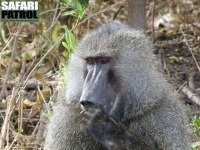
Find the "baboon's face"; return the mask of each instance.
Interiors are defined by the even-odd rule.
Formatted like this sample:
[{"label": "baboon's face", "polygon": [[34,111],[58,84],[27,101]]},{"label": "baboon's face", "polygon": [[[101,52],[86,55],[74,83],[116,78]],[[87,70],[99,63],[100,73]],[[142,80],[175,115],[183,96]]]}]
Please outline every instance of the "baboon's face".
[{"label": "baboon's face", "polygon": [[108,114],[113,107],[117,96],[118,88],[116,77],[113,70],[112,71],[112,67],[114,64],[113,59],[108,57],[99,56],[97,57],[93,57],[85,58],[85,63],[86,67],[85,74],[83,89],[82,94],[80,99],[80,103],[83,110],[86,110],[90,108],[99,108]]}]

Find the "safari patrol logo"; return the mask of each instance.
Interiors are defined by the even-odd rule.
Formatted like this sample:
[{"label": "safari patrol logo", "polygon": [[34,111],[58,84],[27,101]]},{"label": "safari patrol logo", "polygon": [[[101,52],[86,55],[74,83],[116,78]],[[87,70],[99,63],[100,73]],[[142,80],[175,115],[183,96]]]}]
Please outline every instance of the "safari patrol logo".
[{"label": "safari patrol logo", "polygon": [[0,0],[0,20],[1,22],[18,21],[27,21],[25,22],[34,21],[38,21],[38,17],[39,13],[38,8],[38,0],[26,0],[22,1],[12,0],[14,1],[8,0]]}]

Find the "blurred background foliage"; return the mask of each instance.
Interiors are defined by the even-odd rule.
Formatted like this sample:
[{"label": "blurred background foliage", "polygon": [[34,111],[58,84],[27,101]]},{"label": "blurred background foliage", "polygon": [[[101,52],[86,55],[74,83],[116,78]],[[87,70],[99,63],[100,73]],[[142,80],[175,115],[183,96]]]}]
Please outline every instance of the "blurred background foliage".
[{"label": "blurred background foliage", "polygon": [[[52,111],[52,108],[63,88],[67,61],[74,49],[76,44],[84,33],[104,23],[115,20],[126,23],[128,14],[127,9],[127,0],[56,0],[52,1],[46,0],[40,0],[39,5],[40,13],[39,18],[39,22],[0,22],[0,119],[0,125],[1,133],[5,138],[5,149],[42,149],[44,142],[46,124]],[[199,104],[200,70],[199,66],[200,58],[200,0],[168,0],[164,1],[158,0],[151,1],[147,0],[146,4],[147,24],[147,28],[146,32],[154,43],[155,47],[155,53],[159,60],[164,71],[170,82],[176,86],[178,91],[187,105],[191,107],[191,124],[193,135],[194,135],[192,149],[198,149],[200,137],[200,113]],[[193,86],[192,91],[197,97],[197,101],[193,101],[193,98],[189,98],[188,94],[181,92],[181,88],[186,85]]]}]

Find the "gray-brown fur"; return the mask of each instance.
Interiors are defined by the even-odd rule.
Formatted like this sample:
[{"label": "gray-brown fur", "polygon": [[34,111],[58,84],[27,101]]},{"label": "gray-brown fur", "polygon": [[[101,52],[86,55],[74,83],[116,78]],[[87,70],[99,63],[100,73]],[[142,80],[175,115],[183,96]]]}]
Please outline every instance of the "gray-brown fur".
[{"label": "gray-brown fur", "polygon": [[[107,149],[92,137],[86,135],[80,131],[80,125],[82,117],[80,114],[81,110],[79,102],[83,89],[85,65],[83,58],[97,56],[108,56],[116,60],[117,63],[113,66],[114,72],[118,79],[122,98],[116,101],[112,109],[113,113],[119,109],[122,101],[125,107],[121,110],[124,115],[116,120],[125,125],[133,134],[129,136],[125,136],[122,142],[130,144],[121,148],[122,149],[144,150],[144,146],[141,141],[134,141],[138,136],[147,143],[152,146],[152,149],[169,150],[189,150],[190,144],[188,136],[187,123],[187,115],[184,110],[185,108],[174,93],[173,87],[169,84],[163,76],[158,70],[158,65],[155,57],[153,53],[153,48],[152,44],[143,32],[134,30],[123,24],[113,22],[102,26],[84,36],[77,46],[74,53],[71,57],[67,70],[67,86],[63,96],[56,105],[48,127],[48,132],[45,143],[45,150],[96,150]],[[117,135],[114,136],[118,139]]]}]

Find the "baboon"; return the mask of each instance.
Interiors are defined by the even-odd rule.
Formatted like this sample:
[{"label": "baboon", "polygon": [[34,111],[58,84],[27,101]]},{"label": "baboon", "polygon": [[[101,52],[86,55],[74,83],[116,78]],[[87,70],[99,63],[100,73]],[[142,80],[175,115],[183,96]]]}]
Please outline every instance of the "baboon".
[{"label": "baboon", "polygon": [[48,131],[45,143],[45,150],[102,150],[106,149],[113,150],[179,150],[190,150],[190,142],[188,136],[187,117],[184,106],[175,94],[172,85],[170,85],[159,70],[157,61],[153,53],[154,48],[152,44],[142,31],[132,29],[126,25],[117,22],[113,22],[104,25],[92,31],[84,36],[77,46],[69,61],[67,71],[67,81],[63,96],[56,105],[48,127]]}]

